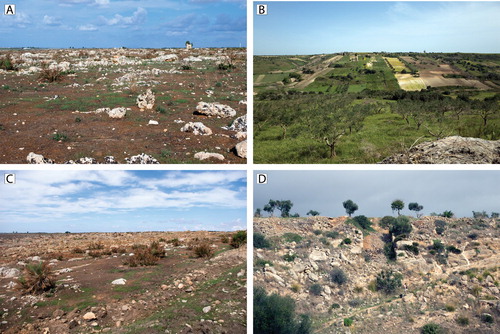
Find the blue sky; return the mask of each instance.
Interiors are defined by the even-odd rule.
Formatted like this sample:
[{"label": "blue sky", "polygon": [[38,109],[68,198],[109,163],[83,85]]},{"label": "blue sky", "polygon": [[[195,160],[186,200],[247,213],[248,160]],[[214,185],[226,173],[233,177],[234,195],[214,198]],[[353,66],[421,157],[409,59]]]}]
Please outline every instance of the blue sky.
[{"label": "blue sky", "polygon": [[[246,229],[246,171],[14,171],[16,178],[16,184],[0,183],[0,232],[66,232],[101,232],[210,230],[227,231]],[[3,175],[13,171],[1,171]]]},{"label": "blue sky", "polygon": [[[415,212],[408,210],[408,203],[417,202],[425,208],[420,212],[428,216],[431,212],[440,213],[450,209],[457,217],[472,217],[472,211],[500,212],[500,189],[498,185],[500,178],[500,170],[494,171],[455,171],[451,170],[439,171],[340,171],[260,171],[255,173],[267,173],[269,183],[261,185],[254,184],[254,207],[262,209],[269,199],[280,200],[291,200],[294,204],[290,213],[298,213],[304,217],[309,210],[315,210],[326,216],[335,217],[347,215],[341,203],[349,199],[358,204],[359,209],[354,215],[364,215],[368,217],[381,217],[393,214],[390,206],[393,200],[401,198],[406,204],[402,214],[415,216]],[[279,215],[279,211],[275,210],[275,215]]]},{"label": "blue sky", "polygon": [[[300,2],[254,2],[254,55],[286,55],[332,53],[345,51],[362,52],[384,51],[393,52],[398,51],[457,52],[500,53],[500,2],[356,2],[322,2],[302,1]],[[255,5],[259,3],[268,3],[268,15],[262,16],[256,15]]]},{"label": "blue sky", "polygon": [[186,40],[191,41],[195,47],[231,47],[246,46],[246,0],[79,0],[11,0],[3,3],[16,4],[16,15],[12,16],[0,15],[0,47],[11,47],[28,46],[58,48],[80,47],[96,47],[107,48],[124,46],[131,48],[183,47]]}]

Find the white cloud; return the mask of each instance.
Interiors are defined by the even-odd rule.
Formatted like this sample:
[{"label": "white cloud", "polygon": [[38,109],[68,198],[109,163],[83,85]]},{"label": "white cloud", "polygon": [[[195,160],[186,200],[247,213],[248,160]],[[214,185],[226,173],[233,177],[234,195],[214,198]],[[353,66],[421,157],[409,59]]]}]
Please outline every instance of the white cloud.
[{"label": "white cloud", "polygon": [[47,15],[46,14],[43,18],[43,24],[51,26],[57,26],[61,25],[60,18]]},{"label": "white cloud", "polygon": [[[231,184],[232,180],[240,180],[246,172],[209,172],[205,173],[159,172],[153,177],[141,177],[143,172],[111,171],[76,171],[58,172],[36,171],[17,171],[17,184],[8,191],[0,191],[0,202],[5,203],[0,209],[0,223],[8,223],[12,221],[39,223],[77,220],[92,214],[109,215],[132,212],[134,216],[138,213],[147,216],[153,212],[165,209],[188,213],[197,208],[207,209],[240,210],[246,207],[246,188],[239,185],[235,186]],[[171,183],[169,187],[153,186],[167,180]]]},{"label": "white cloud", "polygon": [[78,27],[78,30],[83,31],[95,31],[99,29],[95,26],[91,24],[85,24],[87,25],[82,25]]},{"label": "white cloud", "polygon": [[131,15],[133,16],[125,17],[119,14],[115,14],[113,18],[108,19],[103,16],[100,16],[100,19],[103,24],[112,26],[116,25],[125,27],[128,26],[141,24],[145,22],[147,16],[147,12],[144,8],[140,7]]}]

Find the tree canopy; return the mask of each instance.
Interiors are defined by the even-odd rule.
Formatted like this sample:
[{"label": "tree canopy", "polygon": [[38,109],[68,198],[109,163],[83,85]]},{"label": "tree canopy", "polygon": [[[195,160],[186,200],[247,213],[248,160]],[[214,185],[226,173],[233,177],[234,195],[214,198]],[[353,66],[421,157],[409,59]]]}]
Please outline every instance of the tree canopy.
[{"label": "tree canopy", "polygon": [[351,200],[350,199],[344,202],[343,203],[343,207],[345,208],[346,212],[349,216],[350,217],[354,212],[358,210],[358,205]]}]

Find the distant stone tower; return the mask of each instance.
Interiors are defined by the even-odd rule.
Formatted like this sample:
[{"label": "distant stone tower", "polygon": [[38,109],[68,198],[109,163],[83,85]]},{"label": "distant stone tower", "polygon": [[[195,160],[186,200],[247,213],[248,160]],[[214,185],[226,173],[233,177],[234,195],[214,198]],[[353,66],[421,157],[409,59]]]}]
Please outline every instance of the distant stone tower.
[{"label": "distant stone tower", "polygon": [[186,41],[185,44],[187,50],[188,50],[192,49],[193,45],[190,41]]}]

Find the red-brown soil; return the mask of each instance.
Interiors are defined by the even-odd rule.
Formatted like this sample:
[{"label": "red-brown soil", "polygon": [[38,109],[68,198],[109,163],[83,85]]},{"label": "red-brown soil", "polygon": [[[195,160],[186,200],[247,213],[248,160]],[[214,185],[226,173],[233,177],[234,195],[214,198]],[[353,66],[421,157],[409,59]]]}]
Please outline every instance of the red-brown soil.
[{"label": "red-brown soil", "polygon": [[[222,154],[225,159],[204,161],[211,163],[245,163],[246,159],[239,158],[234,152],[235,145],[243,140],[235,138],[236,132],[222,129],[238,117],[246,114],[246,50],[213,49],[181,50],[146,50],[99,49],[95,50],[22,50],[9,52],[18,66],[18,71],[0,71],[0,163],[26,163],[27,154],[33,152],[60,163],[85,157],[91,157],[102,163],[105,156],[114,156],[118,163],[125,163],[124,159],[142,153],[150,154],[161,163],[201,163],[193,157],[195,153],[204,151]],[[199,101],[221,103],[236,109],[236,116],[229,118],[208,117],[196,114],[196,107]],[[40,71],[30,72],[30,68],[40,68],[45,64],[59,64],[69,62],[69,69],[59,82],[45,82],[39,78]],[[213,135],[202,136],[181,132],[180,128],[187,122],[201,122],[213,130]],[[156,101],[153,109],[140,111],[136,103],[137,96],[145,92],[148,87],[156,94]],[[124,119],[112,119],[105,113],[83,113],[106,107],[111,108],[124,107],[129,109]],[[176,61],[163,61],[150,58],[174,54]],[[67,137],[59,142],[53,138],[56,132]],[[219,70],[219,64],[229,64],[233,67]],[[150,120],[158,121],[160,125],[147,125]],[[0,51],[0,57],[7,51]],[[129,73],[130,78],[122,78]]]}]

